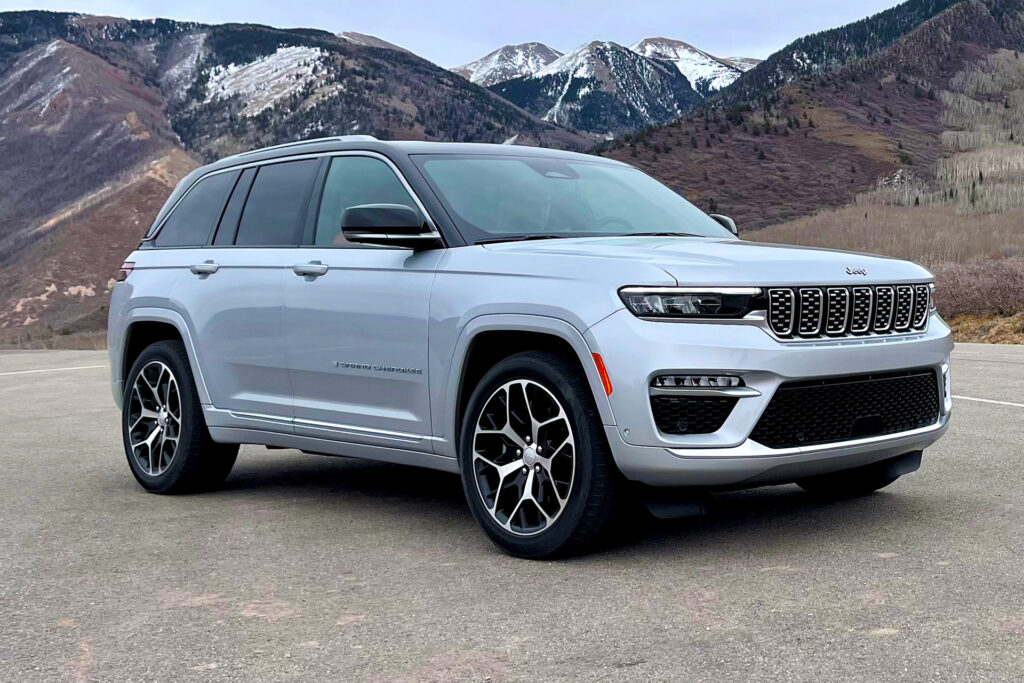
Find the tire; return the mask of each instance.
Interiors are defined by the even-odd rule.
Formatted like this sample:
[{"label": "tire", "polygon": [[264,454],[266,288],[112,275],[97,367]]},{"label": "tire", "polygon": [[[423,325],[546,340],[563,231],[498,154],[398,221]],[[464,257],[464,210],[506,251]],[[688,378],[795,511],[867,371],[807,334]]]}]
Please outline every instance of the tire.
[{"label": "tire", "polygon": [[613,460],[589,385],[577,363],[552,352],[530,351],[506,358],[490,370],[473,390],[460,430],[459,461],[463,487],[471,512],[492,542],[512,556],[535,559],[574,554],[590,548],[607,537],[613,522],[617,496],[624,486]]},{"label": "tire", "polygon": [[213,441],[207,428],[185,347],[180,341],[160,341],[144,349],[131,368],[125,386],[122,414],[122,432],[126,456],[132,472],[139,484],[152,493],[177,494],[210,489],[221,485],[231,471],[237,457],[238,445],[219,444]]}]

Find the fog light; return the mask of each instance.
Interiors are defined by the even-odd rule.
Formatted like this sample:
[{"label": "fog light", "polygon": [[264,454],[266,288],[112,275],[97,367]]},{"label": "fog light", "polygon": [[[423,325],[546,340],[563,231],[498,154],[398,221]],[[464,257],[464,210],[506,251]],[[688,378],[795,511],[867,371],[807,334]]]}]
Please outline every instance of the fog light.
[{"label": "fog light", "polygon": [[720,388],[744,386],[743,381],[740,377],[732,376],[698,375],[663,375],[654,378],[651,386],[667,388],[675,387],[698,388]]}]

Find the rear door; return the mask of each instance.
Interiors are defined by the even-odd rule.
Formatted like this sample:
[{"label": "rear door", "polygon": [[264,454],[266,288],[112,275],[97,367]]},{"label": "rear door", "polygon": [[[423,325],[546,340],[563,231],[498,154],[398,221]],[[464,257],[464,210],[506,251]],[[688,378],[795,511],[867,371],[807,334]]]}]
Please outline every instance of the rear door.
[{"label": "rear door", "polygon": [[367,246],[347,242],[340,230],[341,215],[347,207],[376,203],[402,204],[424,214],[404,180],[386,159],[368,153],[331,156],[302,248],[297,250],[285,293],[285,325],[293,389],[296,434],[431,452],[427,356],[427,337],[430,293],[435,271],[443,249],[418,252],[403,248]]},{"label": "rear door", "polygon": [[173,295],[190,318],[203,375],[215,410],[209,415],[216,424],[218,410],[231,412],[231,421],[247,420],[259,427],[291,432],[292,407],[290,377],[287,367],[283,314],[284,287],[302,230],[320,158],[281,162],[249,168],[238,174],[211,245],[190,255],[186,267],[187,275],[179,279]]}]

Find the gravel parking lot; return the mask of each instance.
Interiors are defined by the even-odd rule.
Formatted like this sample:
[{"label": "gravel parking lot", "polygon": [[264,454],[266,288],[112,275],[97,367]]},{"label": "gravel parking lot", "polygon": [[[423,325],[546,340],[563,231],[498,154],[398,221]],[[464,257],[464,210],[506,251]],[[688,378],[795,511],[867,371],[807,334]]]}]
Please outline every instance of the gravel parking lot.
[{"label": "gravel parking lot", "polygon": [[0,680],[686,680],[690,681],[821,680],[993,681],[1024,680],[1024,347],[960,346],[953,359],[955,406],[953,427],[925,456],[923,470],[870,497],[841,503],[818,504],[793,486],[715,495],[706,518],[645,523],[620,547],[569,561],[536,563],[509,558],[492,547],[471,519],[455,475],[246,446],[224,491],[182,498],[145,494],[129,474],[119,436],[119,417],[109,393],[105,352],[9,352],[0,358]]}]

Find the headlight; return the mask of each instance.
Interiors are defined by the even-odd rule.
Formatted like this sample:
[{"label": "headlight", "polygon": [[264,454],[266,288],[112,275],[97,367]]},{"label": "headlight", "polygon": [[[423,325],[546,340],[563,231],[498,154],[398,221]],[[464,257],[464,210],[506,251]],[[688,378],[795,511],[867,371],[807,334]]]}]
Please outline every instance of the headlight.
[{"label": "headlight", "polygon": [[752,287],[691,288],[687,287],[661,288],[626,287],[619,291],[620,297],[632,313],[643,318],[675,318],[708,319],[741,318],[754,310],[763,310],[765,306],[762,289]]},{"label": "headlight", "polygon": [[935,297],[936,291],[936,284],[933,282],[929,284],[929,291],[930,311],[937,311],[937,306]]}]

